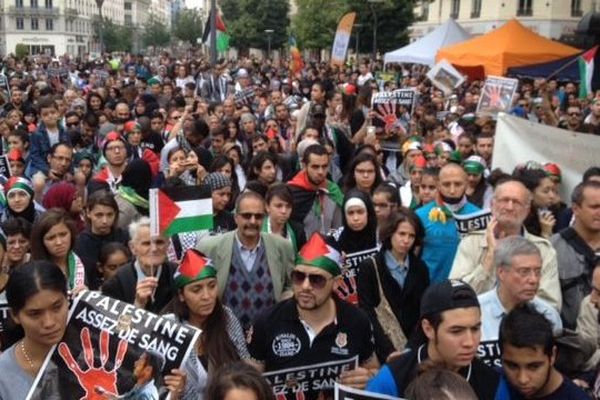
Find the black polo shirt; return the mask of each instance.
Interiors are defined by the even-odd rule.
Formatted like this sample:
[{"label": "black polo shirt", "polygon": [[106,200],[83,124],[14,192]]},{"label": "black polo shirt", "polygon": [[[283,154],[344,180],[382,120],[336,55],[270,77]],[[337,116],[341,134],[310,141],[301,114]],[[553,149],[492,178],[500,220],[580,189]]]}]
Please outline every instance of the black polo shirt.
[{"label": "black polo shirt", "polygon": [[336,321],[326,327],[311,341],[303,322],[300,320],[295,299],[292,298],[281,302],[265,312],[257,319],[248,333],[248,345],[251,356],[257,361],[264,364],[266,372],[339,360],[346,360],[355,356],[359,355],[359,365],[370,359],[374,354],[374,344],[372,327],[368,318],[364,311],[353,305],[334,298],[336,306]]}]

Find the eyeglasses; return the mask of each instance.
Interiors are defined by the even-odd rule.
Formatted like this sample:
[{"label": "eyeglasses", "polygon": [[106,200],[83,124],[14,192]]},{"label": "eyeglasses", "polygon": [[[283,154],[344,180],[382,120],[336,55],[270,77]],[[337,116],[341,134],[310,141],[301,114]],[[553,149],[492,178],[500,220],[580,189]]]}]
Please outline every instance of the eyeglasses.
[{"label": "eyeglasses", "polygon": [[569,114],[569,116],[579,116],[582,114],[579,112],[571,112],[567,114]]},{"label": "eyeglasses", "polygon": [[107,146],[106,151],[123,151],[125,150],[125,146],[118,145],[116,146]]},{"label": "eyeglasses", "polygon": [[291,271],[291,276],[293,284],[298,285],[302,285],[308,277],[309,282],[312,287],[316,289],[320,289],[324,288],[328,280],[331,279],[319,274],[311,274],[303,272],[298,270]]},{"label": "eyeglasses", "polygon": [[251,220],[254,216],[254,219],[258,220],[262,220],[264,218],[264,214],[262,213],[238,213],[242,218],[246,220]]}]

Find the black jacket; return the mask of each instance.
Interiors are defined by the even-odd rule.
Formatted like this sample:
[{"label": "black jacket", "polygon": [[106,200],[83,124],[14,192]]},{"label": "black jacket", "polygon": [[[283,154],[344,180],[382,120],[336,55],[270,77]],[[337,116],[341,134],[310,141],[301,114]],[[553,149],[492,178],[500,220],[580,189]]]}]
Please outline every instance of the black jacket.
[{"label": "black jacket", "polygon": [[[413,255],[409,256],[409,267],[403,289],[398,284],[389,271],[385,263],[385,250],[381,249],[373,258],[376,262],[383,292],[407,339],[409,339],[414,331],[419,319],[421,298],[424,292],[429,285],[429,275],[427,266],[421,259]],[[381,301],[378,288],[377,277],[373,268],[372,258],[368,258],[359,264],[357,283],[359,306],[367,312],[373,326],[376,345],[376,352],[381,362],[385,362],[388,355],[396,350],[390,340],[384,332],[377,318],[375,309]]]},{"label": "black jacket", "polygon": [[103,245],[112,242],[118,242],[127,245],[129,240],[129,236],[127,232],[119,228],[114,229],[109,235],[103,236],[96,235],[91,232],[89,228],[87,228],[77,236],[74,248],[75,253],[79,256],[83,263],[90,290],[97,290],[101,284],[101,278],[98,269],[97,264]]},{"label": "black jacket", "polygon": [[[137,284],[137,274],[133,263],[130,263],[120,268],[116,275],[102,285],[102,293],[115,299],[134,304]],[[177,266],[173,263],[167,262],[163,264],[161,274],[159,278],[158,286],[154,295],[154,301],[150,300],[144,309],[157,314],[171,301],[175,293],[173,279],[173,275]]]}]

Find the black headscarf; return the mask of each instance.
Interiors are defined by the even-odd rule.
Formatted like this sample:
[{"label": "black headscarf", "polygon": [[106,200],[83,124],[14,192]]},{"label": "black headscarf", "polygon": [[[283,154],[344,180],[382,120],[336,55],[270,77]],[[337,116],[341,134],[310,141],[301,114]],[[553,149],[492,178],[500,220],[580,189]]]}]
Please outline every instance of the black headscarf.
[{"label": "black headscarf", "polygon": [[[365,193],[357,189],[351,189],[344,197],[343,208],[342,212],[343,230],[338,239],[338,243],[342,251],[349,254],[374,248],[377,244],[377,220],[373,204],[370,197]],[[352,231],[348,225],[345,214],[345,209],[346,203],[352,198],[358,198],[365,204],[367,211],[367,225],[360,231]]]},{"label": "black headscarf", "polygon": [[[128,163],[122,174],[122,180],[121,185],[133,189],[138,195],[147,200],[149,197],[149,192],[152,182],[152,175],[150,167],[147,162],[141,159],[134,159]],[[142,209],[136,206],[136,209],[144,215],[147,215],[148,211],[147,209]]]}]

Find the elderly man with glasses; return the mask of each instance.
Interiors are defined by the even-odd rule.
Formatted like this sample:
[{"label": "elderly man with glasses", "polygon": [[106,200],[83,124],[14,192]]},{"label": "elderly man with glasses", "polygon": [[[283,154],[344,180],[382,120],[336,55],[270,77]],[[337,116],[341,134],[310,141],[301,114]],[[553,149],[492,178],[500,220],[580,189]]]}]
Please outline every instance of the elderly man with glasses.
[{"label": "elderly man with glasses", "polygon": [[219,295],[224,305],[229,306],[245,327],[259,314],[284,298],[290,296],[290,274],[294,260],[294,250],[290,242],[278,236],[261,231],[265,210],[265,200],[258,194],[251,191],[244,191],[237,199],[235,209],[236,230],[220,235],[200,240],[197,249],[211,258],[216,269],[219,286]]}]

